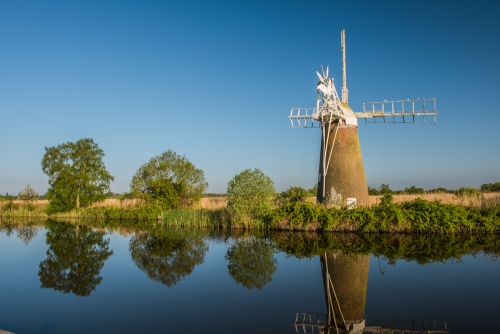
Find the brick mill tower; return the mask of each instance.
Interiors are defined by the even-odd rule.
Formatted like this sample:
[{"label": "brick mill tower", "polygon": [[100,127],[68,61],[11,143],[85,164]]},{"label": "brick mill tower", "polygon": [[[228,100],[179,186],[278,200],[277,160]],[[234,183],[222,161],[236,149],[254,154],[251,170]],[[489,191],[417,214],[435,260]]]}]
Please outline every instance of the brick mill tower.
[{"label": "brick mill tower", "polygon": [[348,91],[346,81],[346,65],[345,30],[341,30],[341,41],[343,72],[343,86],[340,100],[335,87],[333,78],[328,77],[328,67],[316,73],[319,79],[317,86],[317,100],[315,108],[292,108],[289,118],[293,127],[313,128],[318,127],[322,130],[318,179],[318,186],[317,201],[328,207],[346,207],[369,206],[368,189],[365,176],[358,133],[358,119],[363,119],[369,123],[436,123],[436,99],[422,99],[374,102],[364,102],[362,112],[355,112],[348,106]]}]

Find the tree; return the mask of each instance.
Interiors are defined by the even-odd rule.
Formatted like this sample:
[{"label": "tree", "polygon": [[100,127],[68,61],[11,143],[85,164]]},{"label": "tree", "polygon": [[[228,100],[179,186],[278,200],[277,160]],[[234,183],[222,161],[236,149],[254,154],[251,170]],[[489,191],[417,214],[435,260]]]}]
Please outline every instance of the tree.
[{"label": "tree", "polygon": [[409,187],[411,188],[406,187],[404,190],[405,193],[410,194],[425,194],[425,190],[422,188],[421,188],[414,186]]},{"label": "tree", "polygon": [[49,178],[49,188],[48,193],[49,205],[47,209],[48,213],[69,211],[105,199],[105,193],[109,191],[110,182],[115,178],[107,171],[103,161],[104,153],[92,139],[88,138],[84,138],[74,142],[69,142],[53,147],[45,148],[46,152],[43,157],[42,162],[42,170]]},{"label": "tree", "polygon": [[390,188],[388,184],[381,184],[380,188],[379,189],[381,195],[382,195],[380,204],[383,205],[387,205],[392,203],[393,201],[393,192]]},{"label": "tree", "polygon": [[371,188],[373,187],[368,186],[368,192],[370,196],[374,195],[378,196],[376,195],[380,195],[380,191],[376,188]]},{"label": "tree", "polygon": [[494,182],[496,183],[491,183],[483,184],[481,185],[480,190],[483,192],[499,192],[500,190],[500,182]]},{"label": "tree", "polygon": [[234,176],[228,183],[227,195],[227,207],[232,216],[234,221],[246,224],[253,220],[261,220],[266,214],[270,212],[273,207],[273,201],[272,199],[275,194],[275,188],[272,180],[259,169],[248,169]]},{"label": "tree", "polygon": [[307,197],[311,196],[310,195],[308,191],[300,187],[291,187],[288,189],[278,194],[277,199],[278,204],[282,205],[291,203],[304,202],[306,201]]},{"label": "tree", "polygon": [[18,199],[23,201],[25,204],[28,211],[32,211],[34,208],[33,202],[38,198],[38,194],[32,186],[28,184],[20,191],[18,195]]},{"label": "tree", "polygon": [[274,256],[275,248],[270,242],[262,239],[257,239],[252,237],[235,243],[228,250],[225,257],[229,262],[228,269],[230,276],[238,283],[248,289],[261,289],[272,280],[272,277],[277,268],[277,261]]},{"label": "tree", "polygon": [[154,157],[140,167],[133,177],[130,188],[133,194],[150,202],[154,202],[166,208],[188,207],[191,206],[199,200],[209,185],[205,180],[203,170],[196,168],[187,158],[178,155],[170,149],[160,155]]}]

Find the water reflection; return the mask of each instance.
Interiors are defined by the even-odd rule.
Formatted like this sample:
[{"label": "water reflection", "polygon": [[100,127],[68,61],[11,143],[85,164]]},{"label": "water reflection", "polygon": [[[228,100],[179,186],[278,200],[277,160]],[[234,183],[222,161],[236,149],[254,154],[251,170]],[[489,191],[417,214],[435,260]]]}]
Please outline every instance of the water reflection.
[{"label": "water reflection", "polygon": [[277,260],[274,256],[275,250],[274,244],[267,239],[258,239],[252,236],[236,241],[228,250],[225,257],[229,262],[228,267],[229,274],[235,282],[243,286],[248,289],[261,289],[272,280],[272,277],[277,267]]},{"label": "water reflection", "polygon": [[[229,333],[295,333],[293,322],[297,311],[316,311],[324,315],[319,319],[297,319],[297,333],[340,333],[362,328],[363,333],[403,333],[394,329],[413,329],[413,333],[424,333],[424,327],[437,323],[410,321],[416,319],[448,319],[452,333],[498,332],[494,319],[499,292],[498,279],[499,263],[492,263],[500,254],[500,237],[496,235],[364,235],[214,230],[189,229],[177,230],[155,222],[126,222],[58,223],[50,222],[38,225],[27,223],[7,223],[0,221],[0,265],[0,294],[2,301],[0,327],[19,333],[130,333],[199,331]],[[60,292],[79,295],[92,294],[92,298],[76,298]],[[445,333],[447,328],[426,327],[436,333]],[[385,273],[381,274],[377,265],[377,259],[384,263]],[[80,314],[85,314],[89,321],[79,322]],[[411,322],[392,322],[393,318],[407,320]],[[25,321],[26,314],[30,314],[30,321]],[[372,322],[381,318],[386,322]]]},{"label": "water reflection", "polygon": [[365,308],[368,279],[368,271],[370,260],[370,255],[348,255],[341,253],[326,252],[321,257],[322,271],[327,313],[328,325],[325,332],[330,332],[330,329],[335,329],[339,328],[345,331],[351,330],[355,332],[363,331],[365,324]]},{"label": "water reflection", "polygon": [[12,233],[16,232],[18,238],[23,241],[24,245],[28,245],[32,239],[36,237],[40,228],[35,222],[27,221],[20,222],[10,221],[0,222],[0,231],[4,232],[6,236],[10,236]]},{"label": "water reflection", "polygon": [[66,293],[72,293],[78,296],[89,296],[96,288],[101,281],[100,271],[103,267],[104,263],[113,252],[109,248],[109,239],[104,238],[105,234],[104,232],[93,230],[89,227],[56,222],[48,222],[46,226],[47,231],[46,236],[46,242],[49,246],[46,259],[40,263],[38,273],[42,288],[49,288]]},{"label": "water reflection", "polygon": [[32,239],[36,237],[38,233],[39,227],[31,225],[32,226],[22,226],[17,230],[17,234],[18,238],[22,240],[25,245],[28,245]]},{"label": "water reflection", "polygon": [[191,233],[187,233],[181,230],[167,230],[162,232],[140,232],[131,238],[129,246],[132,258],[137,267],[144,271],[151,280],[161,283],[170,287],[176,284],[192,272],[195,266],[203,263],[208,247],[202,238]]},{"label": "water reflection", "polygon": [[367,326],[365,315],[365,310],[368,281],[368,275],[370,259],[370,254],[347,254],[340,252],[325,252],[320,258],[327,313],[323,314],[318,312],[312,313],[297,313],[294,326],[297,333],[338,333],[350,333],[354,334],[369,333],[391,334],[400,333],[426,333],[443,334],[448,333],[446,321],[373,321]]}]

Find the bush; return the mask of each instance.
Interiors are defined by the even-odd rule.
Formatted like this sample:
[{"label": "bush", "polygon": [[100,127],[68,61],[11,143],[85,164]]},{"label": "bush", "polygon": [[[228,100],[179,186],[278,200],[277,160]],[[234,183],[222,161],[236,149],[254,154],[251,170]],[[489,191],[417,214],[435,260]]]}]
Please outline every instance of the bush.
[{"label": "bush", "polygon": [[282,205],[291,203],[304,202],[310,195],[308,191],[300,187],[290,187],[290,188],[283,192],[278,195],[276,199],[277,199],[277,204]]},{"label": "bush", "polygon": [[273,199],[275,192],[273,181],[259,169],[248,169],[234,176],[228,183],[227,196],[227,208],[232,217],[232,219],[236,226],[243,223],[243,227],[248,227],[250,222],[254,222],[258,224],[263,222],[266,216],[270,213],[273,208]]},{"label": "bush", "polygon": [[170,149],[161,154],[152,158],[146,163],[139,168],[133,177],[131,184],[131,191],[133,195],[166,209],[187,208],[198,202],[201,197],[208,186],[202,170],[195,167],[186,157],[178,155]]}]

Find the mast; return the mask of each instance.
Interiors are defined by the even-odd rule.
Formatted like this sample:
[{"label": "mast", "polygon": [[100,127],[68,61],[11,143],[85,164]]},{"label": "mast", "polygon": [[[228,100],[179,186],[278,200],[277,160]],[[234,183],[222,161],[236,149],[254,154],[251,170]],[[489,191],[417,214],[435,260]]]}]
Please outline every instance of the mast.
[{"label": "mast", "polygon": [[342,96],[342,103],[348,104],[348,91],[346,83],[346,60],[345,39],[345,29],[341,29],[341,40],[342,60],[343,77]]}]

